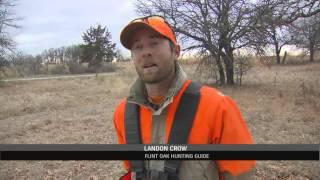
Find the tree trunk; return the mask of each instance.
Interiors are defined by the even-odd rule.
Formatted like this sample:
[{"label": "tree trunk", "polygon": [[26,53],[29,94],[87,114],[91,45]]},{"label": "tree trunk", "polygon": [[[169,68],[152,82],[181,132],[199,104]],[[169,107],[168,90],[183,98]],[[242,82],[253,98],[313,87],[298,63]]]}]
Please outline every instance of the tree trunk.
[{"label": "tree trunk", "polygon": [[225,76],[223,67],[221,61],[220,56],[217,57],[217,62],[219,73],[220,81],[220,85],[224,85],[225,83]]},{"label": "tree trunk", "polygon": [[221,60],[221,53],[222,49],[220,48],[219,47],[219,51],[218,53],[214,53],[214,50],[210,51],[211,55],[215,57],[217,63],[219,74],[219,83],[220,85],[224,85],[225,83],[225,77],[224,70]]},{"label": "tree trunk", "polygon": [[282,50],[279,49],[279,45],[277,41],[275,42],[275,46],[276,60],[277,64],[280,64],[281,63],[280,52]]},{"label": "tree trunk", "polygon": [[275,27],[273,27],[272,32],[272,37],[271,37],[273,41],[273,44],[275,49],[276,59],[276,63],[279,64],[281,63],[280,58],[280,54],[281,48],[279,48],[279,42],[276,35],[277,34],[276,31]]},{"label": "tree trunk", "polygon": [[234,75],[233,60],[234,62],[233,57],[233,51],[231,49],[227,49],[229,50],[225,53],[227,53],[224,57],[225,67],[226,65],[226,70],[227,84],[230,85],[234,85]]},{"label": "tree trunk", "polygon": [[240,75],[240,80],[239,84],[241,87],[242,83],[243,71],[243,62],[241,59],[240,63],[240,67],[238,75],[239,73]]},{"label": "tree trunk", "polygon": [[314,62],[314,43],[312,42],[310,42],[309,50],[310,52],[310,62]]},{"label": "tree trunk", "polygon": [[227,82],[228,85],[234,85],[234,76],[233,78],[234,75],[233,66],[229,65],[230,66],[226,67]]},{"label": "tree trunk", "polygon": [[277,64],[281,64],[280,51],[276,50],[276,58]]},{"label": "tree trunk", "polygon": [[285,51],[284,56],[282,59],[282,63],[283,65],[285,61],[287,56],[287,51]]}]

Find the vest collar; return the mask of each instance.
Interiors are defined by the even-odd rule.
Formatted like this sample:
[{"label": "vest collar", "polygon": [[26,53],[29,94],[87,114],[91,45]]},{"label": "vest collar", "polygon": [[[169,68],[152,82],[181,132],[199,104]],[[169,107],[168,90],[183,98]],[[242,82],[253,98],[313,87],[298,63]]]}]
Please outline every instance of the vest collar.
[{"label": "vest collar", "polygon": [[164,100],[160,106],[158,110],[154,110],[150,105],[150,104],[147,99],[147,94],[146,90],[145,85],[140,78],[137,78],[137,79],[131,87],[129,92],[129,96],[127,98],[128,101],[150,108],[155,112],[161,111],[158,113],[161,113],[164,108],[169,104],[171,103],[173,98],[183,85],[185,81],[187,78],[186,74],[178,63],[176,63],[176,72],[175,77],[166,95],[165,96]]}]

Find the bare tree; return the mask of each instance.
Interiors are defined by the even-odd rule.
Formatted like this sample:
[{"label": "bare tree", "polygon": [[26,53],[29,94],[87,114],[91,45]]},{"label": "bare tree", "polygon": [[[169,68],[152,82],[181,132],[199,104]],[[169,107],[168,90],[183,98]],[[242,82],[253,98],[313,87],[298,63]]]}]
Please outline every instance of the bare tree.
[{"label": "bare tree", "polygon": [[229,85],[234,84],[234,71],[233,67],[234,61],[233,53],[235,49],[250,46],[253,40],[251,32],[258,19],[253,18],[254,12],[254,6],[249,2],[242,0],[230,0],[226,1],[212,0],[194,0],[190,1],[166,0],[152,0],[150,1],[138,0],[136,4],[138,13],[143,15],[154,14],[160,14],[170,21],[181,40],[184,44],[186,46],[184,50],[201,49],[209,52],[210,56],[215,57],[210,59],[215,61],[219,70],[219,78],[220,84],[225,84],[226,80]]},{"label": "bare tree", "polygon": [[274,1],[267,0],[260,2],[245,0],[148,0],[136,0],[136,7],[137,13],[141,15],[149,15],[156,14],[161,15],[168,20],[184,45],[186,50],[197,49],[207,51],[213,58],[209,58],[215,61],[219,71],[220,85],[226,82],[231,85],[234,84],[234,50],[245,47],[249,47],[261,49],[261,45],[266,43],[260,40],[264,38],[264,34],[259,31],[265,27],[261,25],[263,15],[267,12],[266,9],[276,9],[275,22],[280,25],[292,22],[299,17],[305,17],[313,15],[320,11],[317,9],[319,2],[315,0],[307,1],[308,0]]},{"label": "bare tree", "polygon": [[291,28],[291,34],[293,39],[293,43],[300,47],[308,49],[310,56],[310,62],[314,62],[314,52],[318,49],[320,48],[320,14],[317,14],[317,15],[307,18],[300,19],[293,23],[293,24]]},{"label": "bare tree", "polygon": [[9,51],[13,52],[15,46],[15,42],[12,39],[10,34],[8,30],[11,28],[19,28],[19,27],[16,23],[21,18],[16,17],[13,11],[13,9],[15,6],[14,1],[6,0],[0,0],[0,70],[4,69],[2,68],[9,65],[10,63],[8,59],[5,54]]},{"label": "bare tree", "polygon": [[279,23],[279,21],[277,18],[277,12],[269,8],[269,12],[265,13],[261,18],[261,24],[259,24],[259,25],[264,28],[260,28],[263,35],[260,37],[264,37],[259,40],[264,43],[259,44],[261,45],[264,44],[265,47],[265,45],[269,45],[273,46],[274,52],[276,56],[276,60],[277,64],[280,64],[281,62],[280,54],[283,47],[284,46],[289,44],[291,40],[291,37],[288,31],[288,24]]},{"label": "bare tree", "polygon": [[299,18],[305,18],[313,16],[319,13],[320,13],[320,1],[318,0],[289,0],[291,1],[283,0],[277,0],[273,2],[274,1],[270,0],[266,0],[273,3],[274,10],[275,8],[277,12],[277,16],[279,20],[278,22],[282,24],[289,24],[293,22]]},{"label": "bare tree", "polygon": [[[280,55],[282,48],[286,45],[288,45],[291,40],[290,37],[287,26],[283,26],[275,27],[274,26],[270,28],[268,32],[270,36],[271,43],[274,47],[274,51],[276,55],[276,60],[277,64],[279,64],[281,63],[281,59]],[[282,62],[284,62],[284,60],[285,56],[284,55]]]},{"label": "bare tree", "polygon": [[237,83],[241,86],[242,84],[243,76],[252,68],[252,64],[250,60],[253,57],[249,54],[253,54],[251,53],[242,53],[238,52],[235,57],[235,69],[236,79]]},{"label": "bare tree", "polygon": [[80,60],[80,45],[71,45],[73,46],[69,46],[65,48],[65,59],[67,62],[71,61],[79,64]]},{"label": "bare tree", "polygon": [[55,53],[55,49],[53,48],[48,49],[46,52],[47,52],[46,56],[47,54],[47,60],[49,61],[46,61],[50,64],[51,63],[55,63],[55,58],[56,60]]},{"label": "bare tree", "polygon": [[80,74],[85,72],[86,71],[85,67],[80,64],[81,49],[81,45],[74,45],[66,47],[65,52],[65,61],[68,66],[70,72],[74,74]]},{"label": "bare tree", "polygon": [[56,48],[55,51],[55,57],[57,62],[60,63],[64,63],[65,49],[65,47],[59,47],[61,48]]},{"label": "bare tree", "polygon": [[[4,56],[0,55],[0,72],[4,72],[3,73],[5,72],[4,67],[11,65],[10,64],[10,63]],[[1,79],[1,75],[0,77]]]},{"label": "bare tree", "polygon": [[[263,45],[269,44],[273,46],[276,57],[277,64],[281,63],[280,55],[282,47],[292,42],[292,37],[289,32],[289,26],[295,21],[299,18],[305,18],[313,16],[320,12],[320,1],[314,0],[297,0],[287,1],[283,0],[273,1],[267,0],[258,2],[258,17],[260,20],[259,25],[261,28],[264,38],[261,39]],[[286,56],[284,56],[282,62],[284,62]]]},{"label": "bare tree", "polygon": [[14,1],[10,0],[0,0],[0,53],[3,54],[7,51],[13,51],[15,44],[11,37],[9,32],[7,31],[11,28],[19,28],[20,26],[16,24],[18,23],[16,22],[20,20],[20,18],[16,17],[14,13],[13,8],[17,5],[15,5]]},{"label": "bare tree", "polygon": [[69,67],[69,71],[72,73],[81,73],[85,71],[84,67],[80,64],[81,47],[80,46],[82,45],[73,45],[69,46],[56,48],[51,48],[43,51],[40,56],[39,56],[42,62],[43,65],[44,63],[46,68],[47,66],[47,71],[49,71],[48,66],[48,64],[58,64],[62,63],[67,65]]},{"label": "bare tree", "polygon": [[17,52],[16,52],[9,57],[10,61],[11,62],[13,66],[12,66],[18,73],[18,75],[22,76],[26,76],[30,75],[39,74],[41,73],[41,57],[39,56],[34,56],[27,54],[22,53],[24,52],[19,51]]}]

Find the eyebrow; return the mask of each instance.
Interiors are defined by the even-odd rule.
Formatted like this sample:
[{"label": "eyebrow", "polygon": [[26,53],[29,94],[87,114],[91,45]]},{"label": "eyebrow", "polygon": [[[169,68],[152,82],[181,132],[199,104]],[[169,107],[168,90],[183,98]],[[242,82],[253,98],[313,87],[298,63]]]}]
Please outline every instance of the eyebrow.
[{"label": "eyebrow", "polygon": [[[162,36],[157,34],[152,34],[154,35],[150,35],[149,38],[151,39],[162,38]],[[132,44],[136,43],[134,42],[139,42],[139,40],[137,39],[133,39]]]},{"label": "eyebrow", "polygon": [[155,34],[150,36],[152,39],[157,38],[162,38],[162,36],[158,34]]}]

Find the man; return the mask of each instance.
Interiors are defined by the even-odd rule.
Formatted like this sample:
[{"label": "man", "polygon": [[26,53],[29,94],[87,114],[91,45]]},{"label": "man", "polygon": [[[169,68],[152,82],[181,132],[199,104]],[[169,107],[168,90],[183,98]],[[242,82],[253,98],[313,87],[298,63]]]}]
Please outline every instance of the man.
[{"label": "man", "polygon": [[[180,136],[175,132],[171,132],[174,123],[179,120],[183,122],[185,120],[177,117],[178,115],[183,116],[181,112],[177,113],[180,106],[189,107],[192,103],[184,103],[184,96],[191,87],[196,87],[193,82],[187,79],[186,75],[177,62],[180,53],[180,49],[173,31],[169,24],[162,17],[156,16],[148,16],[131,21],[122,31],[120,37],[122,45],[131,51],[131,56],[135,67],[139,77],[130,89],[130,93],[128,97],[122,100],[116,108],[114,114],[114,124],[116,131],[119,144],[140,142],[144,144],[167,144],[170,140],[171,136]],[[214,89],[206,86],[203,86],[198,88],[199,98],[197,102],[195,111],[191,116],[192,121],[185,144],[252,144],[252,139],[238,108],[231,99]],[[179,179],[183,180],[218,179],[246,179],[250,178],[255,161],[182,161],[178,166],[177,172],[169,172],[165,161],[146,161],[140,165],[140,168],[136,168],[135,162],[124,161],[125,168],[130,172],[125,177],[131,176],[130,171],[136,172],[138,179]],[[137,108],[137,122],[134,122],[133,118],[127,118],[132,110],[130,104]],[[183,129],[187,128],[187,125],[180,124],[178,128]],[[134,126],[133,121],[138,130],[132,130]],[[137,141],[130,136],[137,136]],[[139,131],[138,136],[136,131]],[[191,112],[184,112],[187,114]]]}]

